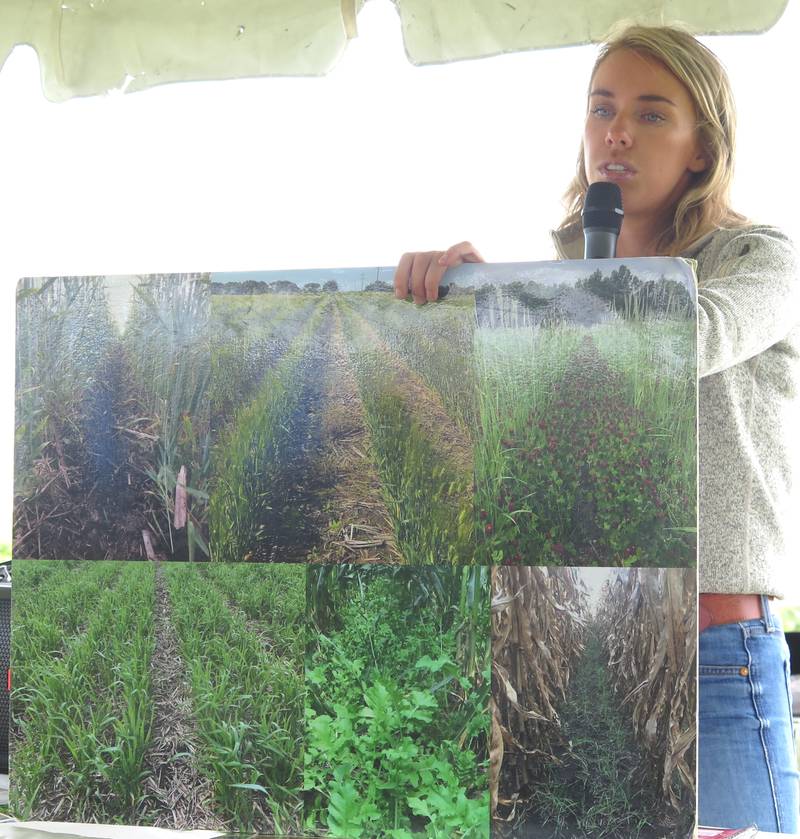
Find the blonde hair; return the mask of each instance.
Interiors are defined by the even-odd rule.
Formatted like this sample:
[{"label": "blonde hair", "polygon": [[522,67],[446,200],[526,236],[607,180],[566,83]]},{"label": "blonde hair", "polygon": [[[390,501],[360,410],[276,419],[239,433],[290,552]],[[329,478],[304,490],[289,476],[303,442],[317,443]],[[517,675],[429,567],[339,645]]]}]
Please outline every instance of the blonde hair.
[{"label": "blonde hair", "polygon": [[[602,46],[592,71],[591,80],[604,59],[617,50],[626,49],[656,60],[669,70],[686,88],[695,107],[699,140],[708,164],[704,170],[693,174],[691,183],[676,205],[672,224],[658,235],[655,244],[657,254],[673,256],[678,255],[701,236],[719,227],[739,227],[747,223],[747,219],[732,209],[729,200],[733,171],[735,135],[735,107],[729,79],[717,56],[685,30],[670,26],[647,26],[626,24],[618,34],[612,34]],[[579,225],[588,184],[583,147],[581,145],[576,174],[564,196],[567,215],[558,228],[560,232]]]}]

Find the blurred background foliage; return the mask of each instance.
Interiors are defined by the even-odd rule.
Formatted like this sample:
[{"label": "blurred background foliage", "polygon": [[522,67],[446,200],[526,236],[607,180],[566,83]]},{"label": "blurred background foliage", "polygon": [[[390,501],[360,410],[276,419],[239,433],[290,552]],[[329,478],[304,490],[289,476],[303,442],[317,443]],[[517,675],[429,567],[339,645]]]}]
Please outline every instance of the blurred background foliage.
[{"label": "blurred background foliage", "polygon": [[785,632],[796,632],[800,631],[800,606],[791,602],[778,604],[778,612]]}]

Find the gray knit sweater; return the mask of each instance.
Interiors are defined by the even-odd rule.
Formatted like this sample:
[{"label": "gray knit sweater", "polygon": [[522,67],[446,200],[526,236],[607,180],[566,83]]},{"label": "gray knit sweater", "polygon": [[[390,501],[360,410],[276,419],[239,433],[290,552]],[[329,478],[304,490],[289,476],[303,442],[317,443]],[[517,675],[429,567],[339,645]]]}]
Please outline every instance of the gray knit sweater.
[{"label": "gray knit sweater", "polygon": [[[769,226],[753,225],[736,229],[719,229],[700,239],[682,255],[697,261],[698,294],[699,450],[699,591],[725,593],[758,593],[783,596],[790,565],[798,561],[792,538],[800,512],[797,495],[793,495],[790,454],[793,447],[800,445],[797,408],[800,391],[800,254],[782,232]],[[559,258],[581,258],[583,245],[582,237],[553,233]]]}]

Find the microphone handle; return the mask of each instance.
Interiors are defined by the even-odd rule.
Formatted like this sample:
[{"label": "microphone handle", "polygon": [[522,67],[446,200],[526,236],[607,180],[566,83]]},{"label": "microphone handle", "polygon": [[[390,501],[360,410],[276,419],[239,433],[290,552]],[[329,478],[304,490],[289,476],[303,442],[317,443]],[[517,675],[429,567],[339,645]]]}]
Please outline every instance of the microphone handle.
[{"label": "microphone handle", "polygon": [[614,258],[615,256],[618,232],[602,228],[584,228],[584,234],[585,244],[584,259],[605,259]]}]

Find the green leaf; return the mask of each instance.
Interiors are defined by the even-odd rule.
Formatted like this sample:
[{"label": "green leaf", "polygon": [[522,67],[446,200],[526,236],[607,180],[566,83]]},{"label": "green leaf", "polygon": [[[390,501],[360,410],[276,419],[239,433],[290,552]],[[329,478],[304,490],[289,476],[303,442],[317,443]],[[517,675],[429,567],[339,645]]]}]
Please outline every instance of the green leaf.
[{"label": "green leaf", "polygon": [[363,836],[364,827],[359,805],[359,794],[355,787],[352,783],[347,782],[332,789],[328,810],[328,826],[333,836],[355,838]]},{"label": "green leaf", "polygon": [[407,800],[408,805],[414,814],[426,817],[430,817],[431,814],[426,801],[417,797],[409,797]]},{"label": "green leaf", "polygon": [[210,555],[209,549],[206,543],[203,539],[198,530],[194,525],[190,518],[187,523],[188,525],[187,529],[189,537],[199,546],[201,550],[206,556]]},{"label": "green leaf", "polygon": [[432,660],[427,654],[420,659],[414,665],[416,669],[427,670],[434,673],[438,672],[447,664],[452,662],[448,656],[441,656],[435,660]]},{"label": "green leaf", "polygon": [[231,784],[230,788],[245,789],[261,792],[268,795],[268,790],[264,787],[258,784],[244,783],[239,783],[235,784]]},{"label": "green leaf", "polygon": [[311,744],[324,753],[335,749],[335,736],[332,727],[332,718],[326,715],[320,715],[310,721],[309,726],[311,737]]},{"label": "green leaf", "polygon": [[424,691],[412,690],[410,699],[418,708],[430,708],[434,709],[438,707],[437,699],[430,693]]},{"label": "green leaf", "polygon": [[391,702],[391,698],[388,690],[384,684],[377,683],[368,688],[364,693],[364,697],[369,710],[371,714],[367,712],[367,708],[362,710],[361,715],[367,717],[373,715],[377,722],[386,717]]}]

